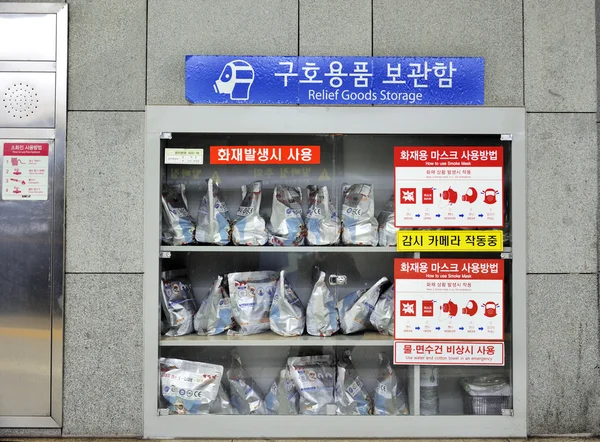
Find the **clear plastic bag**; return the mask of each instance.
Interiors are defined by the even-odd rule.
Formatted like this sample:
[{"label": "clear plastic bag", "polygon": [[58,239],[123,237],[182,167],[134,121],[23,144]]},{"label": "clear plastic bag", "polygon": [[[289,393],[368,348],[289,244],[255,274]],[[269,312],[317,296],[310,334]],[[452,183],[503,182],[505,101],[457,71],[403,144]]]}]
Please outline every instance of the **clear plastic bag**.
[{"label": "clear plastic bag", "polygon": [[302,194],[300,188],[283,185],[275,185],[273,196],[272,211],[269,227],[269,243],[276,246],[296,246],[300,245],[304,242],[305,230],[305,226],[302,217]]},{"label": "clear plastic bag", "polygon": [[339,316],[336,304],[335,296],[328,287],[325,280],[326,276],[325,272],[321,272],[317,269],[319,276],[314,286],[308,302],[306,317],[306,326],[308,334],[315,336],[331,336],[339,330]]},{"label": "clear plastic bag", "polygon": [[380,246],[387,247],[396,246],[397,240],[397,228],[395,227],[394,210],[394,195],[392,195],[377,218],[378,226],[378,245]]},{"label": "clear plastic bag", "polygon": [[383,277],[369,289],[362,289],[352,293],[338,302],[338,307],[340,322],[340,328],[344,334],[349,334],[365,330],[371,328],[370,317],[382,291],[388,286],[389,282],[387,278]]},{"label": "clear plastic bag", "polygon": [[161,386],[162,395],[169,404],[169,414],[209,414],[213,401],[217,396],[223,373],[223,367],[219,365],[168,358],[160,358]]},{"label": "clear plastic bag", "polygon": [[322,415],[327,414],[328,405],[334,404],[334,369],[332,356],[327,355],[290,357],[287,362],[289,372],[300,395],[299,414],[318,415]]},{"label": "clear plastic bag", "polygon": [[210,409],[210,414],[231,415],[238,414],[237,410],[233,407],[231,403],[230,396],[224,383],[225,382],[221,382],[216,398],[213,402]]},{"label": "clear plastic bag", "polygon": [[385,353],[379,353],[380,367],[374,397],[374,415],[409,415],[407,394],[402,382],[398,377],[388,357]]},{"label": "clear plastic bag", "polygon": [[202,302],[194,318],[194,328],[198,335],[216,335],[224,332],[234,327],[234,323],[231,310],[230,298],[227,292],[223,286],[223,277],[219,275],[212,285],[207,296]]},{"label": "clear plastic bag", "polygon": [[327,186],[307,185],[308,195],[308,208],[306,218],[306,222],[307,234],[306,241],[308,245],[325,245],[338,244],[341,231],[341,224],[336,212],[335,208],[330,199]]},{"label": "clear plastic bag", "polygon": [[247,186],[242,186],[242,201],[232,228],[232,242],[236,245],[264,245],[268,239],[268,235],[264,218],[259,213],[261,205],[262,193],[262,181],[256,181]]},{"label": "clear plastic bag", "polygon": [[394,336],[394,284],[380,296],[370,317],[370,321],[374,328],[381,334]]},{"label": "clear plastic bag", "polygon": [[428,366],[422,365],[420,369],[420,414],[425,416],[430,415],[439,415],[439,368],[435,366]]},{"label": "clear plastic bag", "polygon": [[276,284],[276,288],[269,315],[270,329],[274,332],[282,336],[298,336],[303,334],[305,326],[306,318],[304,307],[302,303],[294,291],[285,279],[285,271],[282,270]]},{"label": "clear plastic bag", "polygon": [[189,281],[185,270],[175,270],[161,273],[161,302],[166,319],[168,329],[165,334],[167,336],[182,336],[194,332],[194,318],[197,308],[191,285]]},{"label": "clear plastic bag", "polygon": [[184,184],[179,184],[174,186],[166,187],[162,190],[161,200],[163,211],[162,241],[169,245],[177,246],[190,243],[194,240],[195,222],[188,210]]},{"label": "clear plastic bag", "polygon": [[238,413],[243,415],[252,414],[266,414],[266,410],[262,392],[251,377],[247,374],[243,367],[239,356],[233,351],[231,368],[227,370],[226,377],[228,381],[230,389],[230,397],[231,403]]},{"label": "clear plastic bag", "polygon": [[342,211],[342,242],[347,245],[360,245],[377,246],[378,242],[378,223],[374,216],[373,185],[361,183],[352,185],[344,184],[343,191],[344,201]]},{"label": "clear plastic bag", "polygon": [[363,383],[353,365],[351,358],[351,351],[345,350],[338,362],[335,394],[336,414],[341,415],[368,415],[373,413],[373,403],[365,388]]},{"label": "clear plastic bag", "polygon": [[196,242],[220,245],[227,245],[230,241],[230,226],[231,222],[228,208],[221,195],[219,187],[210,177],[207,181],[208,189],[199,206],[195,236]]},{"label": "clear plastic bag", "polygon": [[297,415],[299,412],[299,395],[294,383],[289,373],[287,368],[282,369],[270,388],[265,397],[265,403],[267,411],[267,414],[282,415]]},{"label": "clear plastic bag", "polygon": [[231,307],[231,311],[238,328],[237,332],[243,335],[255,334],[264,332],[270,330],[270,312],[272,303],[276,288],[276,283],[278,275],[276,271],[258,271],[250,272],[232,273],[228,274],[228,285],[230,293]]}]

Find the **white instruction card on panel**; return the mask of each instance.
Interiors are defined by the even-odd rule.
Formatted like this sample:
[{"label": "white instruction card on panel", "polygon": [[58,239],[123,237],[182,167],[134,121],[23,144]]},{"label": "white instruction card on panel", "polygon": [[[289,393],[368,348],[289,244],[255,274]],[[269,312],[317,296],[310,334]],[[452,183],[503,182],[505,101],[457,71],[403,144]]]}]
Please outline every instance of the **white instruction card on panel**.
[{"label": "white instruction card on panel", "polygon": [[503,340],[503,329],[504,305],[503,301],[504,263],[501,259],[428,259],[396,258],[394,265],[395,289],[395,339],[464,340]]},{"label": "white instruction card on panel", "polygon": [[418,147],[414,146],[400,147],[396,146],[394,150],[395,180],[394,190],[395,196],[395,226],[401,228],[482,227],[495,227],[499,228],[503,226],[503,151],[501,146],[450,146]]},{"label": "white instruction card on panel", "polygon": [[188,149],[166,148],[165,151],[165,157],[164,164],[180,164],[199,165],[203,165],[203,149]]}]

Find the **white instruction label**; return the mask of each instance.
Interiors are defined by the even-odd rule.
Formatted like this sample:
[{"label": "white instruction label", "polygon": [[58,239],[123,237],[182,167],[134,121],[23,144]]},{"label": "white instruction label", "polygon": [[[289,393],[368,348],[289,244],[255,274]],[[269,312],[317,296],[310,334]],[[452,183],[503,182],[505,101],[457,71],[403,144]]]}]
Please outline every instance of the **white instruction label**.
[{"label": "white instruction label", "polygon": [[188,149],[167,148],[165,151],[165,157],[164,164],[174,164],[197,165],[203,165],[203,149]]}]

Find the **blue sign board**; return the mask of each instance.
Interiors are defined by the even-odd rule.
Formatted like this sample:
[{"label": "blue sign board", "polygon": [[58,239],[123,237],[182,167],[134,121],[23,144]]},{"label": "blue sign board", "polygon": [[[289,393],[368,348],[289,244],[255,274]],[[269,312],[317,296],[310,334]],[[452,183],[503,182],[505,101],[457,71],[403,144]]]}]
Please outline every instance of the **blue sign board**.
[{"label": "blue sign board", "polygon": [[186,98],[191,103],[214,104],[270,104],[355,105],[484,105],[484,58],[442,57],[315,57],[213,56],[187,55],[186,60]]}]

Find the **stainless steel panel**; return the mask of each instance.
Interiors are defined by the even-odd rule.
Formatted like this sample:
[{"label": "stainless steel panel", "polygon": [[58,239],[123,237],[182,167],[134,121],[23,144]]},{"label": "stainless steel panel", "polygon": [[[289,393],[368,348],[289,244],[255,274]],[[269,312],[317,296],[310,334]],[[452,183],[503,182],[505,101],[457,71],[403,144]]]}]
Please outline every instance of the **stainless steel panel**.
[{"label": "stainless steel panel", "polygon": [[[0,352],[3,356],[0,390],[4,393],[0,404],[0,416],[48,416],[50,411],[51,341],[51,314],[52,300],[49,295],[52,289],[52,200],[40,201],[8,201],[0,200],[0,263],[0,304],[2,308],[0,315]],[[35,140],[50,143],[49,164],[54,160],[54,140]],[[49,189],[52,185],[53,169],[49,168]],[[0,140],[0,146],[5,141],[25,141],[21,140]]]},{"label": "stainless steel panel", "polygon": [[0,72],[0,128],[50,128],[55,126],[55,92],[56,74],[47,72]]},{"label": "stainless steel panel", "polygon": [[0,266],[0,349],[2,356],[0,367],[0,389],[4,397],[0,400],[0,427],[17,428],[59,428],[62,424],[63,342],[64,204],[64,166],[66,131],[66,101],[68,5],[55,3],[0,3],[0,101],[0,139],[31,141],[50,140],[48,201],[0,201],[0,262],[9,264]]},{"label": "stainless steel panel", "polygon": [[57,12],[57,41],[55,123],[56,130],[55,137],[54,171],[53,190],[53,259],[52,326],[52,344],[51,415],[58,426],[62,426],[63,416],[63,358],[64,314],[63,310],[65,242],[64,238],[65,220],[65,165],[66,143],[67,96],[68,24],[68,5],[57,5],[52,5],[60,8]]},{"label": "stainless steel panel", "polygon": [[56,60],[56,14],[0,14],[0,60],[17,61],[21,60],[30,61],[52,61]]},{"label": "stainless steel panel", "polygon": [[0,72],[8,71],[13,72],[55,72],[57,63],[52,61],[50,62],[37,62],[15,61],[4,61],[0,60]]}]

